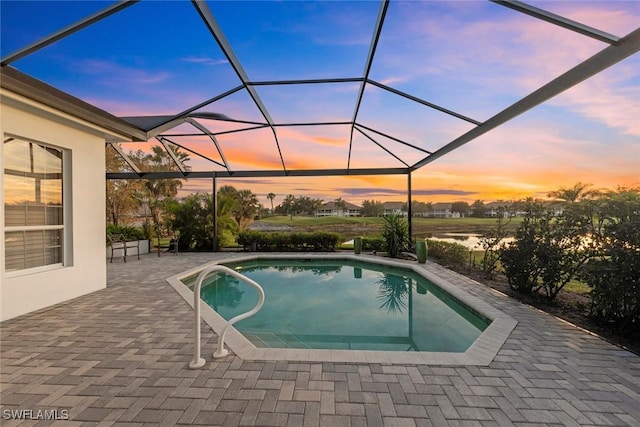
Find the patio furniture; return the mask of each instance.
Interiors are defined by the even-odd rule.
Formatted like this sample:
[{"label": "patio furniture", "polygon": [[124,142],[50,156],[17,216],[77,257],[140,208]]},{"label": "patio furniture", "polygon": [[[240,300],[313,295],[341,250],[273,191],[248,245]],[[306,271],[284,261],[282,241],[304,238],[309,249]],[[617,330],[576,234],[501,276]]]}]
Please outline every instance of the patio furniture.
[{"label": "patio furniture", "polygon": [[122,254],[124,262],[126,263],[128,249],[136,248],[136,252],[138,260],[140,259],[140,248],[138,240],[134,241],[127,241],[124,235],[120,234],[109,234],[107,236],[111,250],[111,254],[110,261],[112,263],[115,250],[122,250]]},{"label": "patio furniture", "polygon": [[178,243],[179,237],[178,233],[171,234],[168,244],[160,244],[160,236],[157,231],[157,251],[159,258],[163,249],[166,252],[171,252],[175,255],[177,255],[179,246]]},{"label": "patio furniture", "polygon": [[165,249],[165,252],[171,252],[175,255],[179,254],[178,253],[178,240],[173,238],[172,238],[167,245],[164,245],[158,244],[158,255],[159,257],[161,253],[161,249]]}]

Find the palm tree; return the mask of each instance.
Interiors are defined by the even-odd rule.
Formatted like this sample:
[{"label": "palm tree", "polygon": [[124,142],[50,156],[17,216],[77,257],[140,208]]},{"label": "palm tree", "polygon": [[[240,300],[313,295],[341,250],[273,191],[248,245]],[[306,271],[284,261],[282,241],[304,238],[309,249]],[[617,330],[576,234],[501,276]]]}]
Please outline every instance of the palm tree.
[{"label": "palm tree", "polygon": [[563,202],[568,203],[573,203],[578,201],[584,199],[588,198],[594,194],[594,190],[589,190],[592,184],[587,184],[579,182],[572,187],[568,188],[562,187],[559,189],[548,194],[548,196],[552,198],[559,199]]},{"label": "palm tree", "polygon": [[267,194],[267,198],[270,200],[271,204],[271,214],[273,214],[274,209],[273,205],[273,201],[276,196],[277,195],[271,192]]},{"label": "palm tree", "polygon": [[[236,209],[238,202],[230,193],[218,192],[217,205],[217,212],[216,217],[218,233],[218,246],[226,246],[231,244],[235,241],[239,226],[234,217],[233,213]],[[212,198],[210,202],[211,204],[210,211],[212,211],[213,202]]]},{"label": "palm tree", "polygon": [[253,220],[259,208],[259,203],[256,195],[251,192],[251,190],[245,189],[238,191],[239,207],[236,218],[240,227],[240,230],[245,230]]},{"label": "palm tree", "polygon": [[282,203],[281,206],[285,214],[289,214],[290,216],[291,221],[292,219],[294,214],[296,202],[296,198],[292,194],[288,194],[285,198]]}]

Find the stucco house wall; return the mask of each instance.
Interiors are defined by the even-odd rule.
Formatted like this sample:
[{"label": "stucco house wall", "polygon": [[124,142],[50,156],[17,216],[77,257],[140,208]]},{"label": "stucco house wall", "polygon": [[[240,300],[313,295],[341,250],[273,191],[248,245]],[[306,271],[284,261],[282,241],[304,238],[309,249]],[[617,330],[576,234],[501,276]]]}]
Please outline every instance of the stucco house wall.
[{"label": "stucco house wall", "polygon": [[[71,208],[70,215],[65,218],[65,227],[71,227],[70,240],[65,242],[65,265],[47,269],[31,269],[5,272],[4,244],[0,246],[1,281],[0,288],[0,320],[5,320],[86,294],[106,287],[105,204],[105,138],[126,139],[98,126],[4,89],[0,93],[0,134],[16,136],[70,150],[71,163],[65,165],[65,178],[71,180],[70,191],[64,194],[65,209]],[[0,220],[3,243],[5,234],[4,213],[4,181],[2,172],[0,179],[3,202],[0,206]],[[4,172],[4,157],[0,155],[0,169]]]}]

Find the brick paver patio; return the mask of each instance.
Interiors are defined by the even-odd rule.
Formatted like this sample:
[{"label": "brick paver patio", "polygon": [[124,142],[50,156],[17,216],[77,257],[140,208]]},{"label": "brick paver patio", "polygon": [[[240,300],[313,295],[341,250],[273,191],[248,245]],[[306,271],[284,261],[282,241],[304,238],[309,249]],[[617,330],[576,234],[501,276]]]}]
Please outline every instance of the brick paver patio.
[{"label": "brick paver patio", "polygon": [[210,361],[217,337],[203,322],[203,346],[207,363],[202,370],[190,370],[187,366],[192,357],[192,310],[164,278],[215,259],[216,254],[162,255],[148,255],[108,265],[108,288],[1,324],[1,425],[34,425],[37,421],[9,420],[12,410],[32,410],[13,413],[36,418],[39,409],[56,410],[59,417],[68,413],[69,419],[52,423],[56,425],[205,425],[318,426],[561,425],[574,426],[607,425],[640,426],[640,358],[544,313],[511,300],[435,264],[428,267],[516,319],[519,323],[490,366],[444,366],[343,363],[259,362],[241,359],[232,354],[222,361]]}]

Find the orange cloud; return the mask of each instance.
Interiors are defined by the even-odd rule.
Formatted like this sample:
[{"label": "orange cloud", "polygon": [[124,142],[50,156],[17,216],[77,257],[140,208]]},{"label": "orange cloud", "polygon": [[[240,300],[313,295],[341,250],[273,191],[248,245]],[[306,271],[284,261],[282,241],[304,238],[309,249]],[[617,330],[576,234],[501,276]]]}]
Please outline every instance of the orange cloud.
[{"label": "orange cloud", "polygon": [[316,137],[312,137],[312,141],[315,143],[326,145],[339,146],[344,146],[348,141],[343,138],[338,138],[324,137],[318,136]]}]

